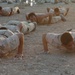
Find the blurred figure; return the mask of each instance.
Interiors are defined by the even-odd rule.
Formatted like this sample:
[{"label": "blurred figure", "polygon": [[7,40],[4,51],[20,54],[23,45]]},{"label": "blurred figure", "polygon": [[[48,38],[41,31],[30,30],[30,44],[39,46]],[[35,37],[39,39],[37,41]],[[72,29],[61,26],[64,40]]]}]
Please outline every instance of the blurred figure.
[{"label": "blurred figure", "polygon": [[0,5],[0,15],[3,16],[10,16],[17,13],[18,13],[19,15],[20,11],[19,7],[12,7],[14,8],[8,7],[4,7],[3,9]]},{"label": "blurred figure", "polygon": [[3,57],[8,55],[11,51],[16,50],[17,52],[16,57],[22,58],[23,54],[24,38],[24,35],[21,33],[16,33],[16,34],[11,31],[8,29],[4,27],[0,27],[0,57]]}]

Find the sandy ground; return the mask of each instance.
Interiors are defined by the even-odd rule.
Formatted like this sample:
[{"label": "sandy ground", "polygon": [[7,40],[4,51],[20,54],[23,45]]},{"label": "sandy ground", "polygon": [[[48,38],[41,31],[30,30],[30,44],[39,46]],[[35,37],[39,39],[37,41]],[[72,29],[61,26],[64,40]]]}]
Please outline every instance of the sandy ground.
[{"label": "sandy ground", "polygon": [[[57,33],[58,32],[60,33],[65,31],[70,28],[75,29],[75,5],[74,3],[66,4],[62,3],[58,4],[52,4],[48,3],[46,4],[37,5],[34,7],[35,6],[31,7],[25,7],[25,9],[21,9],[21,14],[17,14],[16,16],[16,14],[10,17],[1,17],[0,15],[0,23],[2,24],[8,22],[10,20],[25,20],[25,13],[32,11],[39,12],[46,12],[46,8],[49,7],[62,6],[71,8],[70,9],[70,10],[67,16],[66,17],[67,21],[65,22],[63,22],[61,21],[55,24],[51,24],[50,26],[45,25],[44,27],[43,25],[41,26],[37,25],[36,31],[34,32],[29,33],[31,34],[25,35],[24,46],[24,50],[23,52],[24,56],[23,60],[19,60],[14,58],[13,57],[4,59],[0,59],[0,75],[75,75],[75,53],[68,54],[63,52],[62,50],[58,50],[58,49],[52,47],[51,50],[51,54],[45,54],[43,51],[42,38],[42,34],[45,33],[49,32],[53,32]],[[11,7],[15,5],[13,4],[14,5],[10,4],[9,5],[7,4],[0,4],[1,5],[4,7],[6,6],[10,6]]]}]

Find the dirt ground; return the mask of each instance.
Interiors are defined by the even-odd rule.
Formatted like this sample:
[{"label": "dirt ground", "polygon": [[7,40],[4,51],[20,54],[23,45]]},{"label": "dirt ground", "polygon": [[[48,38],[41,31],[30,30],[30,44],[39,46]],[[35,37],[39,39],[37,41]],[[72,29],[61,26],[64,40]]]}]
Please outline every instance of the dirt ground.
[{"label": "dirt ground", "polygon": [[[10,20],[19,20],[24,21],[25,19],[25,13],[33,11],[36,12],[46,12],[46,8],[49,7],[51,8],[57,6],[69,7],[70,9],[68,15],[66,17],[67,21],[65,22],[60,21],[60,22],[53,24],[49,25],[51,26],[46,25],[42,26],[38,25],[37,26],[35,31],[30,33],[30,34],[25,35],[24,40],[24,48],[23,53],[24,55],[23,60],[19,60],[13,57],[10,58],[0,59],[0,75],[75,75],[75,53],[71,53],[69,54],[65,53],[61,50],[59,50],[55,48],[51,47],[51,54],[45,54],[43,51],[42,38],[42,34],[44,33],[51,32],[60,33],[72,28],[73,29],[75,29],[75,4],[73,3],[68,4],[60,3],[56,4],[44,3],[46,4],[42,4],[36,5],[31,7],[27,6],[23,9],[21,9],[21,13],[20,14],[16,14],[9,17],[4,17],[0,16],[0,24],[2,24],[8,22]],[[0,4],[0,6],[6,7],[4,6],[9,6],[11,7],[15,5],[13,4]]]}]

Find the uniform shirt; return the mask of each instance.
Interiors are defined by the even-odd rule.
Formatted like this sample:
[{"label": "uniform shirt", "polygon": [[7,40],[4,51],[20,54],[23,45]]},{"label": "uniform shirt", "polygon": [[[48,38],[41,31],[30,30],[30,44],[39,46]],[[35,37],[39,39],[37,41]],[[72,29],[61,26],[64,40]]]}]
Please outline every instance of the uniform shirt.
[{"label": "uniform shirt", "polygon": [[[25,34],[28,33],[32,31],[36,28],[36,24],[32,22],[27,22],[27,21],[16,21],[16,20],[12,20],[10,21],[6,24],[6,27],[9,26],[8,29],[12,30],[13,29],[13,31],[20,30],[20,28],[18,28],[20,25],[22,25],[22,30],[20,31]],[[13,28],[11,29],[9,28],[10,27],[9,25],[11,25],[11,28],[13,26]],[[17,26],[14,28],[14,26]],[[14,28],[14,29],[13,29]]]},{"label": "uniform shirt", "polygon": [[4,7],[2,10],[3,14],[2,12],[3,16],[7,16],[11,11],[12,8],[12,14],[18,13],[17,12],[19,9],[19,7],[12,7],[14,8],[8,7]]},{"label": "uniform shirt", "polygon": [[[67,12],[66,8],[62,7],[59,7],[60,14],[66,15],[64,14]],[[50,13],[54,13],[54,9],[50,9],[49,13],[50,11]]]},{"label": "uniform shirt", "polygon": [[0,53],[8,53],[8,52],[13,50],[17,48],[18,48],[19,44],[19,37],[11,31],[9,30],[0,30]]},{"label": "uniform shirt", "polygon": [[[52,33],[47,33],[46,38],[47,42],[54,47],[61,49],[65,49],[62,45],[61,40],[60,39],[62,34]],[[74,40],[75,43],[75,32],[70,32],[70,33],[72,36]]]},{"label": "uniform shirt", "polygon": [[9,16],[11,11],[11,8],[9,7],[5,7],[3,8],[2,9],[2,14],[0,15],[5,16]]},{"label": "uniform shirt", "polygon": [[60,13],[64,15],[66,15],[64,14],[68,11],[66,9],[62,7],[63,8],[59,8]]}]

